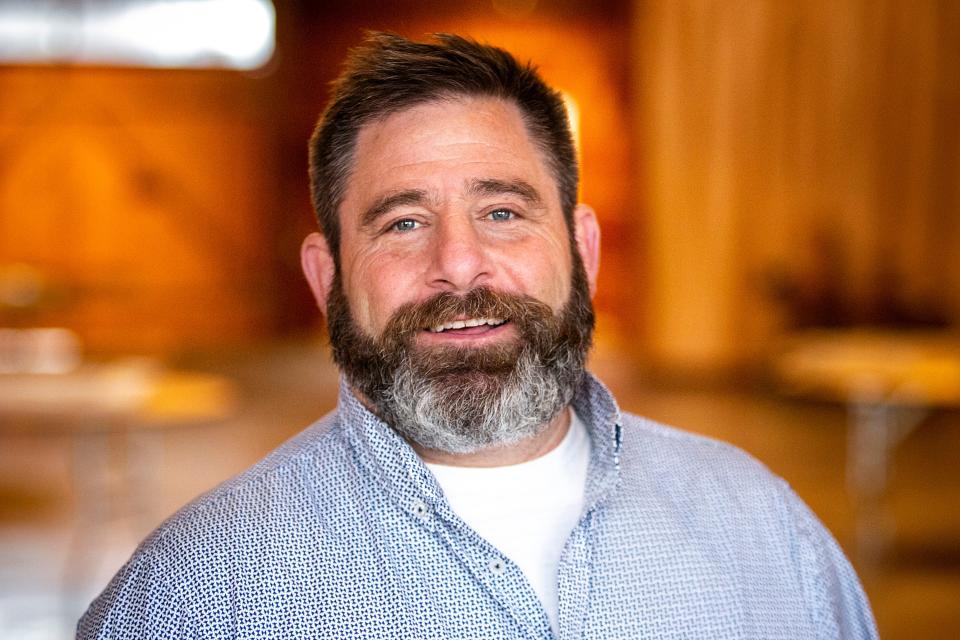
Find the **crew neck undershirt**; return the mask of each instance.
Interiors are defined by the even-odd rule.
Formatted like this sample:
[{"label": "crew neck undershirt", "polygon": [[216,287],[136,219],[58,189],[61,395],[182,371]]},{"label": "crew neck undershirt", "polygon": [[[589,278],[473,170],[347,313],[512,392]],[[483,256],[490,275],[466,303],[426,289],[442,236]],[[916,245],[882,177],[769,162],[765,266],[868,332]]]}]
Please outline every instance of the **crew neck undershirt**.
[{"label": "crew neck undershirt", "polygon": [[464,467],[426,463],[436,478],[454,512],[468,525],[516,564],[524,573],[547,612],[555,631],[557,627],[558,612],[557,573],[560,558],[567,539],[579,520],[583,510],[586,478],[590,455],[590,442],[586,427],[573,410],[569,409],[571,416],[569,428],[558,446],[543,456],[519,464],[496,467]]}]

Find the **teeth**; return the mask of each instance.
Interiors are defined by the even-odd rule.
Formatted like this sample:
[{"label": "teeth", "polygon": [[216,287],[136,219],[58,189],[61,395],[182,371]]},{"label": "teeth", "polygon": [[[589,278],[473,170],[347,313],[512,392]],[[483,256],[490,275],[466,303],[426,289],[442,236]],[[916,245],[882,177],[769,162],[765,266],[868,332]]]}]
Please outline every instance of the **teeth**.
[{"label": "teeth", "polygon": [[492,326],[503,324],[504,320],[497,318],[475,318],[477,319],[457,320],[432,327],[428,330],[432,332],[437,333],[453,329],[459,329],[478,326],[486,324]]}]

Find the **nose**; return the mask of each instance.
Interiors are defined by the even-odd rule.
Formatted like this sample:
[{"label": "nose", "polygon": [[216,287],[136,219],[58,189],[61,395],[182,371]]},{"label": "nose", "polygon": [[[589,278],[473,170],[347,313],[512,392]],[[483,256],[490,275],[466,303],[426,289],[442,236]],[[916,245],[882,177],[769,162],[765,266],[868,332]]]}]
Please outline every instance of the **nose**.
[{"label": "nose", "polygon": [[463,293],[483,284],[492,277],[492,265],[484,241],[468,216],[448,218],[439,224],[430,249],[432,256],[427,278],[429,286],[444,291]]}]

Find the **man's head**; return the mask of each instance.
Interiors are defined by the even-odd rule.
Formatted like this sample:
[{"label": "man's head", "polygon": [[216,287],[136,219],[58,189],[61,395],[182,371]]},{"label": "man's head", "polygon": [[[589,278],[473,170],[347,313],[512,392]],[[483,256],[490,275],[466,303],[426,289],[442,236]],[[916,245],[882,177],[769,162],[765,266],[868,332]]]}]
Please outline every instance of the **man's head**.
[{"label": "man's head", "polygon": [[564,214],[572,227],[572,213],[577,201],[578,171],[575,150],[562,97],[541,79],[534,67],[521,64],[506,51],[450,34],[437,34],[435,43],[417,43],[393,34],[375,33],[352,52],[341,75],[334,84],[331,98],[310,141],[310,182],[312,199],[321,230],[327,239],[336,261],[339,254],[340,228],[338,212],[353,162],[357,138],[364,125],[410,107],[456,96],[490,97],[503,99],[516,105],[532,138],[541,149],[556,180]]},{"label": "man's head", "polygon": [[[531,69],[521,67],[505,52],[447,35],[436,45],[418,45],[394,36],[377,36],[353,57],[313,138],[311,160],[314,196],[324,235],[312,234],[303,244],[303,268],[327,320],[336,361],[351,384],[398,432],[425,448],[460,453],[511,443],[533,435],[568,403],[582,372],[594,322],[590,302],[598,263],[598,230],[592,210],[572,203],[576,190],[576,171],[569,131],[561,102]],[[539,104],[540,124],[534,125],[512,92],[481,92],[477,86],[508,80],[512,73],[523,77],[520,84],[551,104]],[[570,161],[560,167],[555,147]],[[388,94],[372,78],[389,84]],[[341,148],[344,158],[332,157]]]}]

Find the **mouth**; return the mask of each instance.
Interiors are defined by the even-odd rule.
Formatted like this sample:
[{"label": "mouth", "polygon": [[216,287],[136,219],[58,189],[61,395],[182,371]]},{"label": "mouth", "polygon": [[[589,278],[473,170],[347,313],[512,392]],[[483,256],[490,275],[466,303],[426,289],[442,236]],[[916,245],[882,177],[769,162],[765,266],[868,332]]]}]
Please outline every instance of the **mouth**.
[{"label": "mouth", "polygon": [[493,317],[481,317],[477,318],[463,318],[449,321],[425,328],[424,331],[427,335],[446,338],[477,338],[491,336],[500,333],[501,329],[510,324],[509,320]]},{"label": "mouth", "polygon": [[467,319],[455,320],[426,328],[426,330],[432,333],[441,333],[463,331],[473,329],[487,330],[501,326],[508,321],[498,318],[469,318]]}]

